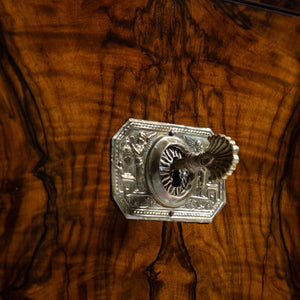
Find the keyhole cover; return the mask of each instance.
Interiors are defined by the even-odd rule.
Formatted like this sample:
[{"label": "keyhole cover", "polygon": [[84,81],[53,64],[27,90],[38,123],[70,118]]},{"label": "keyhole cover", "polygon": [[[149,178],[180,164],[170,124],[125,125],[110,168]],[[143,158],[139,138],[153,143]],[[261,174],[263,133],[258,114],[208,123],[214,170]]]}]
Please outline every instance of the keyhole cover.
[{"label": "keyhole cover", "polygon": [[[210,128],[201,128],[165,123],[133,119],[128,119],[112,138],[111,153],[111,173],[112,195],[114,199],[126,218],[135,219],[209,223],[226,203],[225,178],[234,170],[238,160],[238,148],[229,137],[216,137]],[[226,166],[227,152],[221,152],[232,148],[233,157],[231,165],[226,174],[222,171]],[[221,161],[220,168],[216,168],[213,164]],[[217,158],[216,151],[220,154]],[[207,167],[201,167],[204,163]],[[214,161],[210,158],[214,156]]]},{"label": "keyhole cover", "polygon": [[178,207],[183,205],[188,199],[195,187],[195,174],[191,173],[186,169],[174,170],[173,165],[174,160],[183,158],[189,149],[188,145],[183,139],[173,136],[164,136],[155,140],[147,158],[146,167],[146,177],[148,186],[154,197],[161,205],[168,207]]}]

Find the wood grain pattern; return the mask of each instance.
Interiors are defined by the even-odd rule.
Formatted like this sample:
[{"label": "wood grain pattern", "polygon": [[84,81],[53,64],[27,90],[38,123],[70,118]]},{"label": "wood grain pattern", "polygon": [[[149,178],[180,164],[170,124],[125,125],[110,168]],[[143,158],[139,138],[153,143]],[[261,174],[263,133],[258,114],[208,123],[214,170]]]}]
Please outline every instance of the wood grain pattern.
[{"label": "wood grain pattern", "polygon": [[300,1],[298,0],[292,0],[294,1],[286,0],[225,0],[226,2],[238,4],[243,4],[254,8],[261,9],[271,12],[274,12],[287,15],[296,16],[300,16]]},{"label": "wood grain pattern", "polygon": [[[46,5],[36,0],[17,3],[9,0],[0,3],[0,92],[0,142],[0,295],[2,299],[276,299],[296,299],[300,297],[299,232],[299,123],[300,19],[219,1],[160,0],[48,1]],[[129,117],[211,128],[217,133],[223,133],[234,138],[240,147],[240,163],[234,175],[227,180],[227,205],[211,224],[184,224],[125,220],[110,195],[110,139]]]}]

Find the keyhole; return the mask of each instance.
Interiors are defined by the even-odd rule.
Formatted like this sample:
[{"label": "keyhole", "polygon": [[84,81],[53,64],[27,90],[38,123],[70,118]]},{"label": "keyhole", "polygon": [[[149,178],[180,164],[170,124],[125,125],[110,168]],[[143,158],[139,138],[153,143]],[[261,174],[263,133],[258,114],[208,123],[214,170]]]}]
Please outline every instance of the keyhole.
[{"label": "keyhole", "polygon": [[177,187],[181,185],[181,179],[179,175],[179,170],[173,170],[172,181],[172,185],[175,187]]},{"label": "keyhole", "polygon": [[161,155],[160,164],[160,175],[161,181],[167,193],[168,193],[174,196],[180,196],[185,193],[186,193],[186,189],[188,185],[189,179],[189,174],[188,170],[184,169],[179,169],[175,170],[173,164],[174,161],[183,157],[184,157],[184,153],[178,148],[174,146],[169,146],[171,147],[166,148]]}]

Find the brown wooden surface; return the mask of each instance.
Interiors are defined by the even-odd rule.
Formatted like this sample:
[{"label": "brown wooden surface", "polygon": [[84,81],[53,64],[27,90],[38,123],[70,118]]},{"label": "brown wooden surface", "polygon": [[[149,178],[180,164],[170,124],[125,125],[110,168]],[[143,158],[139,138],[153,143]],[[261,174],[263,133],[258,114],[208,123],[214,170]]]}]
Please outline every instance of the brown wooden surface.
[{"label": "brown wooden surface", "polygon": [[[1,30],[0,39],[0,197],[0,297],[4,299],[280,299],[296,299],[300,298],[299,227],[299,151],[299,123],[300,19],[218,1],[161,0],[47,1],[30,0],[22,3],[9,0],[0,3]],[[227,181],[227,205],[211,224],[188,224],[125,220],[110,195],[110,139],[129,117],[212,128],[215,133],[223,133],[235,139],[240,147],[240,162],[236,171]]]},{"label": "brown wooden surface", "polygon": [[282,14],[300,16],[300,1],[298,0],[223,0],[226,2],[238,4],[243,4],[256,8],[263,9],[267,11],[275,11]]}]

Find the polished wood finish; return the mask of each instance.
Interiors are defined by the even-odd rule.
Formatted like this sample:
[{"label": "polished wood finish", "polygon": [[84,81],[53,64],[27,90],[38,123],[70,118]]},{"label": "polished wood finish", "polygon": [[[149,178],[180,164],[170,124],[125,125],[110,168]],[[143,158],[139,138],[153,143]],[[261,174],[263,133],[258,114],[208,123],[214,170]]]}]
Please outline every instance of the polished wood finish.
[{"label": "polished wood finish", "polygon": [[223,0],[226,2],[238,4],[242,4],[256,8],[263,9],[270,12],[276,12],[282,14],[289,15],[300,16],[300,1],[298,0],[245,0]]},{"label": "polished wood finish", "polygon": [[[154,0],[50,1],[46,4],[33,0],[23,2],[1,1],[0,110],[0,192],[0,292],[2,299],[262,299],[296,299],[300,297],[299,232],[299,123],[300,19],[244,6],[215,1]],[[110,191],[110,139],[129,117],[212,128],[215,133],[223,133],[233,138],[240,147],[240,162],[234,174],[227,181],[227,204],[211,224],[187,224],[126,220],[112,199]]]}]

